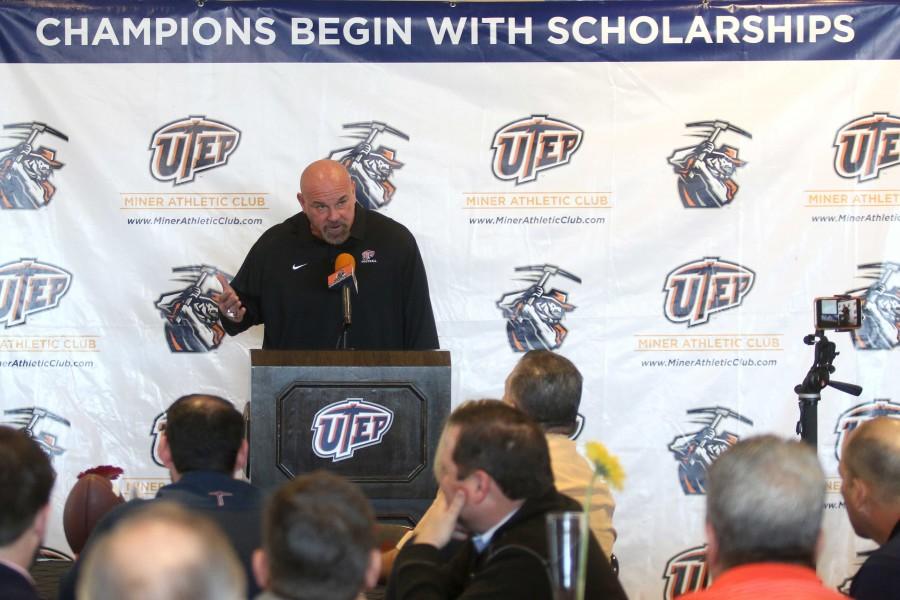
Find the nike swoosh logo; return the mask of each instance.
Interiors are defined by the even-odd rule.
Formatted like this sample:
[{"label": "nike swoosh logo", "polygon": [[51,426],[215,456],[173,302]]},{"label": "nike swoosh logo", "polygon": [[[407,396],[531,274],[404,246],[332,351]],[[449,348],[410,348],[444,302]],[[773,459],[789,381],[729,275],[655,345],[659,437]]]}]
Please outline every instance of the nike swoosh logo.
[{"label": "nike swoosh logo", "polygon": [[296,265],[297,264],[292,265],[292,269],[296,271],[297,270],[306,266],[309,263],[302,263],[304,264]]}]

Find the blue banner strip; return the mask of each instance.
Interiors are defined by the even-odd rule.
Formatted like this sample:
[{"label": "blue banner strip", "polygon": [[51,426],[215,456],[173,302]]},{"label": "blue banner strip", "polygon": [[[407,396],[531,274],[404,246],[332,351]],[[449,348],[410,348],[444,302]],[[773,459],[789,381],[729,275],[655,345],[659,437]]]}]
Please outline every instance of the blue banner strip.
[{"label": "blue banner strip", "polygon": [[210,63],[455,62],[627,62],[825,60],[900,60],[900,3],[863,0],[825,3],[771,2],[761,4],[658,2],[562,2],[494,3],[259,1],[238,2],[208,1],[201,8],[189,2],[62,2],[42,0],[8,0],[0,8],[0,59],[7,63]]}]

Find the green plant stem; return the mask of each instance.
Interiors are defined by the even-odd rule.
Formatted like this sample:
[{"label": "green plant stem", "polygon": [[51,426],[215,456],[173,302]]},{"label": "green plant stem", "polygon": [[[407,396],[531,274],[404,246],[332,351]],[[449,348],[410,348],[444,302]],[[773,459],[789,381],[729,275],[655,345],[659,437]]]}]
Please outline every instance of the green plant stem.
[{"label": "green plant stem", "polygon": [[583,518],[580,523],[580,537],[578,561],[578,578],[576,588],[576,600],[584,600],[586,589],[586,576],[588,549],[590,532],[589,525],[589,513],[592,494],[597,475],[596,469],[595,469],[586,493],[582,509],[583,514]]}]

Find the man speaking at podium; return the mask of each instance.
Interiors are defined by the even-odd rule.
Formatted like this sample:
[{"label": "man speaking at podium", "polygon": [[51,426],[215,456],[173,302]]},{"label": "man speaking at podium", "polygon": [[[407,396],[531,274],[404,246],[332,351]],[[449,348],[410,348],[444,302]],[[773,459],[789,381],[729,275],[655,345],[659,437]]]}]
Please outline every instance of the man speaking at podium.
[{"label": "man speaking at podium", "polygon": [[[373,350],[425,350],[439,348],[424,266],[414,237],[403,225],[357,204],[354,185],[344,165],[328,159],[313,162],[302,172],[298,199],[303,211],[266,231],[253,246],[231,284],[218,275],[224,291],[216,298],[222,324],[227,333],[234,336],[254,325],[265,324],[263,349],[332,349],[340,347]],[[338,279],[349,289],[345,292],[333,283]]]}]

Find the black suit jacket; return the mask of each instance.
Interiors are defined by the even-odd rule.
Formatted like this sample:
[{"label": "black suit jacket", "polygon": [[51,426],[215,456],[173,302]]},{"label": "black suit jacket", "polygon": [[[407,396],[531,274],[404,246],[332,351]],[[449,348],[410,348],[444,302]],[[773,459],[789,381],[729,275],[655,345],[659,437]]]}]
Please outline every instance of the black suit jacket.
[{"label": "black suit jacket", "polygon": [[0,565],[0,597],[4,600],[41,600],[31,582],[18,572],[1,563]]},{"label": "black suit jacket", "polygon": [[[391,600],[433,600],[458,598],[468,600],[553,600],[545,518],[548,512],[580,510],[580,504],[554,490],[541,498],[527,500],[518,511],[495,534],[486,548],[479,555],[471,543],[464,544],[448,562],[442,562],[438,548],[425,544],[408,543],[399,553],[388,585],[386,599]],[[591,535],[588,553],[586,598],[592,600],[624,600],[626,596],[595,538]]]}]

